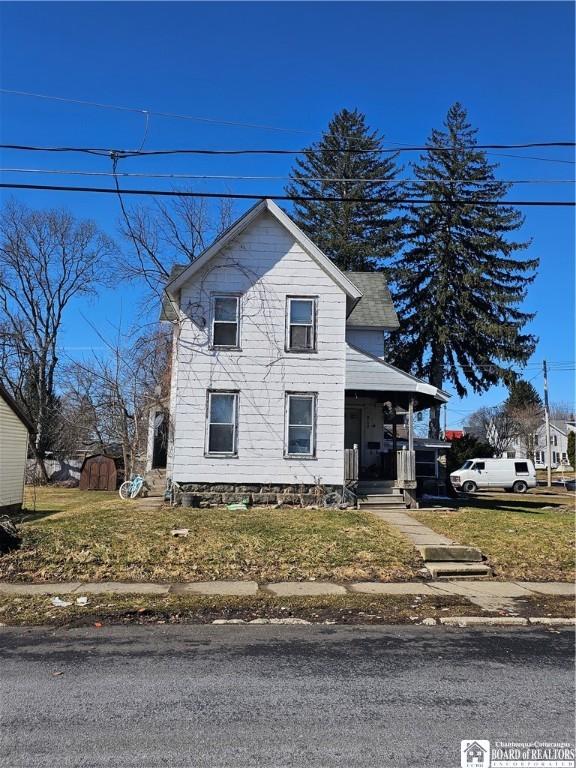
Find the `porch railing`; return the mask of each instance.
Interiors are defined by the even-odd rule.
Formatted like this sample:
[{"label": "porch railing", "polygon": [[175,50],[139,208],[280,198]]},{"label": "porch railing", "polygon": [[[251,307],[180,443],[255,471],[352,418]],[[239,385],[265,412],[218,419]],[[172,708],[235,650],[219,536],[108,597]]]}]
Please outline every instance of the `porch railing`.
[{"label": "porch railing", "polygon": [[344,450],[344,477],[345,483],[353,482],[358,480],[359,470],[359,455],[358,446],[355,445],[353,448]]},{"label": "porch railing", "polygon": [[407,489],[416,488],[416,468],[415,451],[403,450],[397,452],[397,483],[398,487]]}]

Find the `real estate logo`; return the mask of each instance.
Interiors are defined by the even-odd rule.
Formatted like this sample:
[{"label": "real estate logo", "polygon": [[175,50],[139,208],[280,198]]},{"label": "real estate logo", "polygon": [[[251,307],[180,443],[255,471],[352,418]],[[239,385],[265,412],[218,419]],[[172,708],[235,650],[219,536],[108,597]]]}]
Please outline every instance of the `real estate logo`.
[{"label": "real estate logo", "polygon": [[487,740],[465,740],[461,742],[461,768],[490,768],[490,742]]}]

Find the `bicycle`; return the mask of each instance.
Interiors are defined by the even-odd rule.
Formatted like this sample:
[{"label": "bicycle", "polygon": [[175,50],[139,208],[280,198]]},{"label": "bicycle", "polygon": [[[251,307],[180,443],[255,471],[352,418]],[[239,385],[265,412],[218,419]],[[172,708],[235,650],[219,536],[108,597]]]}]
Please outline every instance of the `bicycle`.
[{"label": "bicycle", "polygon": [[145,484],[144,477],[137,475],[131,479],[122,483],[119,489],[119,495],[123,500],[134,499],[140,494]]}]

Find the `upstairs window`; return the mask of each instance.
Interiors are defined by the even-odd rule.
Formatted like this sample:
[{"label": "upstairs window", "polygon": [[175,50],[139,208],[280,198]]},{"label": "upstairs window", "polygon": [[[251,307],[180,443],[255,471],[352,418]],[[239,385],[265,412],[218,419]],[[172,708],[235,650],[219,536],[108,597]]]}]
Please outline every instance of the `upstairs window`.
[{"label": "upstairs window", "polygon": [[212,346],[218,348],[239,348],[239,308],[240,302],[238,296],[222,295],[212,296]]},{"label": "upstairs window", "polygon": [[286,456],[311,457],[315,456],[315,432],[316,410],[316,394],[312,393],[300,394],[291,393],[286,395],[286,439],[285,452]]},{"label": "upstairs window", "polygon": [[238,392],[221,392],[209,391],[207,409],[208,413],[207,426],[207,453],[219,455],[237,455],[237,426]]},{"label": "upstairs window", "polygon": [[317,297],[287,297],[287,340],[286,347],[287,351],[315,351],[316,347],[316,317]]}]

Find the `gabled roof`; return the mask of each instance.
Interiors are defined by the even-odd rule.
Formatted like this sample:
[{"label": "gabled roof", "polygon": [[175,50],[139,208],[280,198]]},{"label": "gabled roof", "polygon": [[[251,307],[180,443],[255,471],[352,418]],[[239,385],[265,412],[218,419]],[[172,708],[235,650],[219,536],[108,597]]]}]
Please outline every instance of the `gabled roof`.
[{"label": "gabled roof", "polygon": [[346,373],[345,386],[346,390],[395,393],[399,402],[406,401],[412,396],[418,401],[420,407],[428,407],[433,404],[445,403],[450,399],[448,394],[432,385],[419,379],[372,355],[347,343],[346,348]]},{"label": "gabled roof", "polygon": [[257,217],[268,211],[294,238],[299,244],[310,256],[355,303],[363,296],[361,291],[304,233],[271,199],[264,199],[250,209],[218,238],[201,254],[182,271],[168,283],[165,290],[170,298],[175,299],[178,291],[196,272],[202,268],[231,241],[244,231]]},{"label": "gabled roof", "polygon": [[565,435],[567,434],[567,421],[559,419],[550,419],[550,425],[558,431]]},{"label": "gabled roof", "polygon": [[19,419],[26,427],[30,433],[34,433],[34,427],[28,418],[9,392],[0,381],[0,396]]},{"label": "gabled roof", "polygon": [[393,331],[399,327],[399,322],[385,277],[382,272],[358,272],[348,271],[344,273],[357,287],[362,293],[362,297],[351,311],[346,322],[347,327],[364,328],[379,328]]}]

